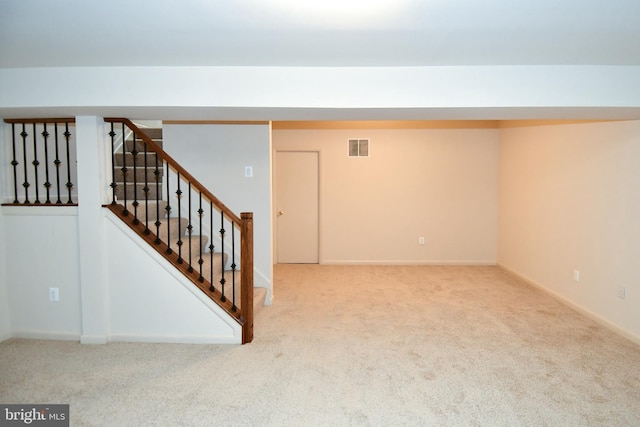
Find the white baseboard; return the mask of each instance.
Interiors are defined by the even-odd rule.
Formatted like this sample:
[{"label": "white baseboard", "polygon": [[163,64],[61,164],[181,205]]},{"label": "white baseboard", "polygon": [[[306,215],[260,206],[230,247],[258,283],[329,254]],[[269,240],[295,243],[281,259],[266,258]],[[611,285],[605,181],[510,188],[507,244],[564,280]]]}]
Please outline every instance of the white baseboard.
[{"label": "white baseboard", "polygon": [[189,344],[241,344],[242,337],[238,337],[226,335],[214,336],[189,336],[183,335],[179,336],[167,335],[148,335],[126,334],[114,334],[109,336],[109,342],[151,343],[166,343]]},{"label": "white baseboard", "polygon": [[76,333],[55,332],[41,331],[33,331],[24,330],[20,331],[15,331],[10,335],[14,338],[26,339],[49,340],[77,341],[81,340],[80,339],[80,334]]},{"label": "white baseboard", "polygon": [[80,341],[81,344],[96,345],[102,345],[107,343],[107,337],[103,335],[86,335],[86,334],[81,336]]},{"label": "white baseboard", "polygon": [[577,304],[565,297],[553,291],[541,284],[501,264],[496,264],[499,268],[532,286],[537,288],[551,296],[555,299],[559,301],[614,332],[626,338],[635,343],[640,345],[640,337],[632,332],[623,328],[598,314],[591,311]]},{"label": "white baseboard", "polygon": [[453,261],[431,260],[323,260],[319,262],[322,265],[393,265],[404,266],[408,265],[427,266],[434,266],[449,265],[454,266],[458,265],[463,266],[496,266],[496,260],[487,261],[485,260],[469,260]]}]

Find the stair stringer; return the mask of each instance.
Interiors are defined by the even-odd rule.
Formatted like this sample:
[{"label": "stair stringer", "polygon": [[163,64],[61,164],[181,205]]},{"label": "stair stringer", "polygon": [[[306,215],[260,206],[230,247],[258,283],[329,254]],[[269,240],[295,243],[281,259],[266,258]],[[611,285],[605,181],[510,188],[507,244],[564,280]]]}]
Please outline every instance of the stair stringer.
[{"label": "stair stringer", "polygon": [[[205,344],[242,344],[242,328],[240,324],[201,291],[157,251],[151,247],[108,209],[103,209],[104,214],[108,249],[109,341],[186,343]],[[125,254],[129,254],[144,267],[144,274],[138,269],[133,270],[134,261],[125,258]],[[132,276],[141,278],[135,284],[128,278]]]}]

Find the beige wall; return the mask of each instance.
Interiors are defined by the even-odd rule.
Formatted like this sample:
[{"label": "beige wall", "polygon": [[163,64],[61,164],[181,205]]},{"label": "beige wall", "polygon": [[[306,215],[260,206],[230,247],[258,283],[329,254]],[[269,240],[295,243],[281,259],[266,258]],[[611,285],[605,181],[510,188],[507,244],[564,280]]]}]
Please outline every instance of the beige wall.
[{"label": "beige wall", "polygon": [[[640,256],[640,121],[506,128],[501,130],[500,154],[498,260],[500,264],[524,277],[629,335],[640,338],[640,271],[637,267]],[[621,285],[626,287],[626,299],[619,299],[616,292]],[[580,282],[573,281],[574,270],[580,270]]]},{"label": "beige wall", "polygon": [[[497,217],[497,185],[499,129],[376,129],[316,130],[273,130],[273,150],[303,149],[320,151],[320,263],[483,263],[492,264],[496,263]],[[370,158],[348,158],[346,141],[350,138],[370,138]],[[419,236],[425,236],[425,245],[418,245]]]}]

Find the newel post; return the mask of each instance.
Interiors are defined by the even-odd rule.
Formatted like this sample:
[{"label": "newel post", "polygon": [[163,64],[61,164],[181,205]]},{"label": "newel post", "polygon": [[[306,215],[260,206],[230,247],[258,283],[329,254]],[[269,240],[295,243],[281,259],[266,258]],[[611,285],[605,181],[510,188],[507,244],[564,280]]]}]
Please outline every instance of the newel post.
[{"label": "newel post", "polygon": [[241,227],[241,291],[241,315],[246,322],[243,328],[243,344],[250,343],[253,339],[253,272],[254,268],[253,253],[253,213],[243,212],[241,215],[242,222]]}]

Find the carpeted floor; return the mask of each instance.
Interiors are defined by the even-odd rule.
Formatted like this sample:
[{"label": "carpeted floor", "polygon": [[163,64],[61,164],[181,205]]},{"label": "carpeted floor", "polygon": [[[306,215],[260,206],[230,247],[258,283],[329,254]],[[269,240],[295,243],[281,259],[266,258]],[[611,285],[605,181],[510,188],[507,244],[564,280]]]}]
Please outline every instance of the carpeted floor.
[{"label": "carpeted floor", "polygon": [[0,403],[70,403],[71,425],[128,426],[363,426],[640,426],[640,347],[604,328],[495,267],[277,265],[275,269],[275,304],[262,310],[256,318],[254,343],[243,346],[136,344],[81,345],[74,342],[57,342],[13,339],[0,344]]}]

